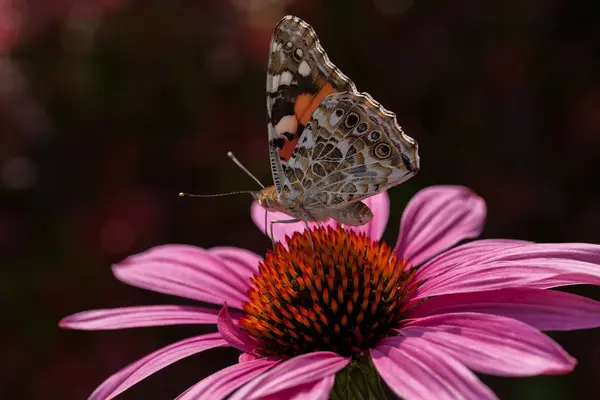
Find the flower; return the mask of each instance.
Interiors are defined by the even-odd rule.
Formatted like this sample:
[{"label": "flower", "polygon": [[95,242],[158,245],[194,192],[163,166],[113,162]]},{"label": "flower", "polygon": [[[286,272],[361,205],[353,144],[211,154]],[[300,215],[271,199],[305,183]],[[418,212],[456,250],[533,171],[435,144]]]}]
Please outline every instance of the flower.
[{"label": "flower", "polygon": [[[129,258],[114,267],[114,275],[124,283],[222,306],[220,311],[205,307],[175,306],[146,306],[82,312],[65,318],[59,324],[65,328],[91,330],[182,324],[216,324],[219,332],[189,338],[157,350],[111,376],[91,395],[90,399],[110,399],[155,372],[183,358],[215,347],[232,346],[243,352],[238,363],[208,376],[181,394],[180,399],[219,399],[231,395],[232,399],[284,398],[327,399],[332,391],[337,398],[344,398],[344,390],[369,391],[381,396],[379,376],[398,396],[407,399],[495,398],[494,394],[471,371],[502,376],[522,376],[569,373],[577,362],[540,330],[570,330],[600,327],[600,303],[583,297],[548,289],[571,284],[600,284],[600,246],[591,244],[540,244],[517,240],[477,240],[451,248],[464,240],[479,236],[486,215],[485,201],[464,187],[436,186],[421,190],[407,205],[400,224],[400,235],[394,250],[379,242],[389,216],[389,201],[385,193],[366,200],[376,216],[368,225],[342,228],[331,220],[322,227],[311,225],[310,238],[303,224],[275,224],[274,235],[279,244],[264,259],[246,250],[226,247],[207,249],[172,245],[157,247]],[[254,203],[252,217],[264,232],[264,211]],[[269,214],[272,221],[283,215]]]}]

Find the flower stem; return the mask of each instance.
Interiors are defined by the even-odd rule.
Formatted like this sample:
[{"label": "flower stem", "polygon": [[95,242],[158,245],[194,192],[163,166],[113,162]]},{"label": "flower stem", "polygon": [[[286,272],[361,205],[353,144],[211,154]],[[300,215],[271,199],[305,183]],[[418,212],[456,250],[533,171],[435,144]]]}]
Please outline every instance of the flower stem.
[{"label": "flower stem", "polygon": [[358,360],[354,360],[345,368],[336,375],[335,384],[329,397],[333,400],[361,400],[365,399],[372,400],[386,400],[386,396],[379,376],[368,356],[364,356]]}]

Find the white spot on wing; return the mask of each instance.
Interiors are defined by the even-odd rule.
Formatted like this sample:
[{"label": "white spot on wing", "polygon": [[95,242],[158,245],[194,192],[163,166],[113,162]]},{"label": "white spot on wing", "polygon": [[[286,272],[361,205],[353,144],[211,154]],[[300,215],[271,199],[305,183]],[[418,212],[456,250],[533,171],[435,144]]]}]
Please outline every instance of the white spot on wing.
[{"label": "white spot on wing", "polygon": [[275,93],[277,90],[280,84],[281,75],[277,74],[272,76],[272,79],[271,92]]},{"label": "white spot on wing", "polygon": [[300,64],[298,70],[299,74],[303,76],[307,76],[311,73],[311,69],[307,62],[303,60]]},{"label": "white spot on wing", "polygon": [[275,127],[277,134],[280,135],[286,132],[290,133],[295,134],[297,130],[298,122],[294,115],[287,115],[280,120]]},{"label": "white spot on wing", "polygon": [[313,113],[311,117],[313,119],[317,121],[318,121],[319,125],[322,126],[328,126],[330,122],[328,117],[328,113],[323,112],[323,110],[319,106]]},{"label": "white spot on wing", "polygon": [[[315,145],[313,131],[307,127],[303,131],[296,148],[300,149],[301,148],[310,149]],[[303,160],[299,157],[292,157],[289,161],[289,166],[296,168],[302,168]],[[303,162],[306,163],[306,161]]]},{"label": "white spot on wing", "polygon": [[300,141],[300,145],[304,147],[310,148],[314,146],[315,142],[314,141],[314,135],[312,130],[308,128],[305,128],[302,133]]},{"label": "white spot on wing", "polygon": [[349,149],[352,145],[353,143],[349,141],[345,140],[343,140],[336,144],[336,146],[341,152],[344,156],[346,155]]},{"label": "white spot on wing", "polygon": [[283,85],[290,85],[292,81],[293,76],[291,72],[287,71],[284,71],[281,75],[280,83],[278,84]]},{"label": "white spot on wing", "polygon": [[339,116],[337,116],[335,110],[333,110],[329,119],[329,120],[331,127],[335,127],[339,122],[344,115],[343,113]]}]

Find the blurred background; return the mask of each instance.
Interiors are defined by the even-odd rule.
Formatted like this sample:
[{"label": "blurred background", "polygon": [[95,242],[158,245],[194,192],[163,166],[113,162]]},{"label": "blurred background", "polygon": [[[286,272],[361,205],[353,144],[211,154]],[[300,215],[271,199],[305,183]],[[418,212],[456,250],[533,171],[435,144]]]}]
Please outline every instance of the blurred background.
[{"label": "blurred background", "polygon": [[[110,264],[155,245],[180,242],[205,247],[220,245],[240,246],[264,255],[271,242],[249,221],[250,196],[195,200],[176,197],[179,191],[214,193],[258,188],[228,159],[225,152],[232,150],[263,182],[270,183],[264,90],[268,46],[272,29],[283,15],[293,13],[313,24],[331,58],[355,83],[397,114],[401,126],[420,143],[422,168],[418,176],[391,191],[392,217],[384,239],[394,244],[403,207],[416,190],[434,184],[467,184],[488,201],[489,214],[484,236],[555,242],[577,241],[600,243],[600,22],[595,1],[541,0],[370,0],[366,1],[218,0],[208,1],[163,0],[0,0],[0,307],[0,399],[84,399],[111,373],[153,350],[206,329],[194,327],[150,328],[111,332],[60,331],[56,323],[65,315],[88,309],[147,304],[186,304],[185,300],[171,298],[121,284],[111,276]],[[600,329],[552,334],[580,363],[569,376],[514,379],[482,377],[502,398],[531,399],[600,398]],[[235,350],[213,350],[177,363],[124,393],[123,399],[171,399],[205,376],[238,359]],[[598,288],[578,288],[576,292],[600,300]]]}]

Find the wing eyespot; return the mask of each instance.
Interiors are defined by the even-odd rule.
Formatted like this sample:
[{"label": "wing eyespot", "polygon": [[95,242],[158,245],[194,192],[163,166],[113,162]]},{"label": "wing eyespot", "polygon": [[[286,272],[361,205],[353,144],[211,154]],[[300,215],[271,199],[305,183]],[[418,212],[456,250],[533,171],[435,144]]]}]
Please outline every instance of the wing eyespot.
[{"label": "wing eyespot", "polygon": [[365,133],[368,128],[367,124],[363,122],[364,123],[361,123],[357,126],[356,131],[359,133]]},{"label": "wing eyespot", "polygon": [[345,120],[344,123],[346,127],[346,128],[350,129],[357,125],[359,121],[359,117],[357,113],[353,112],[352,112],[347,115]]},{"label": "wing eyespot", "polygon": [[379,159],[383,160],[389,158],[392,152],[391,151],[391,147],[387,144],[384,143],[380,143],[375,147],[374,152],[375,156]]},{"label": "wing eyespot", "polygon": [[288,52],[287,53],[291,52],[294,46],[294,44],[290,41],[288,41],[283,48],[284,52]]},{"label": "wing eyespot", "polygon": [[376,142],[380,140],[381,136],[380,132],[376,131],[372,131],[369,135],[369,137],[371,141]]}]

